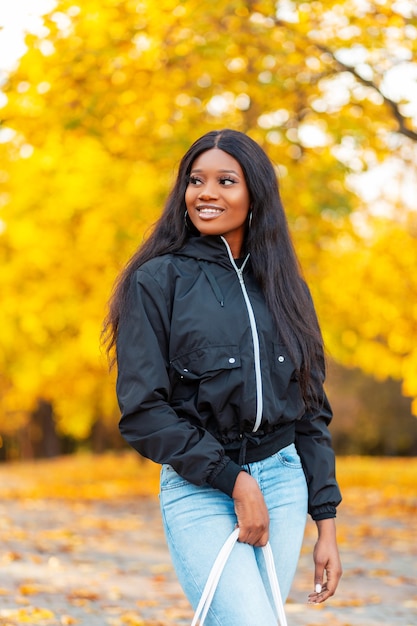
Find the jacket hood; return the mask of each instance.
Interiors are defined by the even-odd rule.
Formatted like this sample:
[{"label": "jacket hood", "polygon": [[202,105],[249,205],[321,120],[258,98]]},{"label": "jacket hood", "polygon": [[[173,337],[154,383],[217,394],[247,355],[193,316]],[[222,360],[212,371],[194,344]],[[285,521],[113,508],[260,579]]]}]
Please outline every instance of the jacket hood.
[{"label": "jacket hood", "polygon": [[230,250],[226,241],[220,236],[204,235],[206,236],[192,236],[179,251],[174,254],[193,258],[199,261],[204,261],[213,262],[228,269],[233,269]]}]

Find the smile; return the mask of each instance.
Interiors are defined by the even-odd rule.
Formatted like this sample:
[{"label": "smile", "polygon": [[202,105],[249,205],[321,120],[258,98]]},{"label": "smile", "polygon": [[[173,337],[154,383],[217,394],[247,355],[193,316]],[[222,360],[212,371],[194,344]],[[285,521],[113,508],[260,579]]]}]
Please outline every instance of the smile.
[{"label": "smile", "polygon": [[198,213],[200,218],[205,219],[212,219],[221,215],[225,210],[214,205],[201,205],[196,207]]}]

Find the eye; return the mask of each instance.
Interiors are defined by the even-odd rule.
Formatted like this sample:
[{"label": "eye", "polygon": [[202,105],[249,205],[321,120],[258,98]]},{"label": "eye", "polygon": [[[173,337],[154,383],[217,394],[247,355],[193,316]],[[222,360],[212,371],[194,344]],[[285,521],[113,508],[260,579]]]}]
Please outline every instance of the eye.
[{"label": "eye", "polygon": [[202,184],[202,180],[194,176],[190,176],[188,180],[188,184],[191,185],[197,186]]},{"label": "eye", "polygon": [[229,186],[233,185],[237,183],[237,181],[230,177],[224,177],[219,180],[219,181],[221,185],[225,186]]}]

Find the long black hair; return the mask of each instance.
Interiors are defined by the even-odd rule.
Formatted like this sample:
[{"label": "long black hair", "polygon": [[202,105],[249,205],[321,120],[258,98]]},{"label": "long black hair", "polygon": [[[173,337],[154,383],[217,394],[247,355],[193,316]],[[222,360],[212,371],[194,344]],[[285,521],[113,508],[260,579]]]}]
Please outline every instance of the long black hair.
[{"label": "long black hair", "polygon": [[177,177],[162,214],[150,235],[134,254],[118,278],[109,305],[109,312],[104,324],[104,335],[109,355],[113,350],[116,342],[120,320],[129,308],[129,287],[132,275],[143,263],[155,257],[180,250],[192,232],[185,224],[185,193],[193,163],[200,154],[214,148],[221,149],[237,160],[243,171],[250,196],[252,216],[244,241],[244,252],[249,253],[253,272],[262,290],[280,336],[292,357],[301,353],[302,363],[299,373],[299,379],[305,401],[309,404],[316,396],[312,373],[323,369],[323,341],[310,295],[303,279],[290,235],[286,217],[280,197],[276,172],[267,155],[257,143],[245,134],[234,130],[226,129],[207,133],[193,143],[181,160]]}]

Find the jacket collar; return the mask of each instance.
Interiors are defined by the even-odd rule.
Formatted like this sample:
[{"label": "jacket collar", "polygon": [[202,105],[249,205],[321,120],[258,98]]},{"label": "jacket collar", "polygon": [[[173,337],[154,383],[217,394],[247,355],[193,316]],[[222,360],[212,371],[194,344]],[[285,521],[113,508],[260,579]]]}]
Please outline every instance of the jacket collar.
[{"label": "jacket collar", "polygon": [[208,235],[204,236],[193,236],[189,238],[185,244],[176,254],[183,256],[194,258],[200,261],[205,261],[212,262],[225,267],[229,269],[233,268],[232,262],[230,258],[226,243],[221,236],[213,236]]}]

